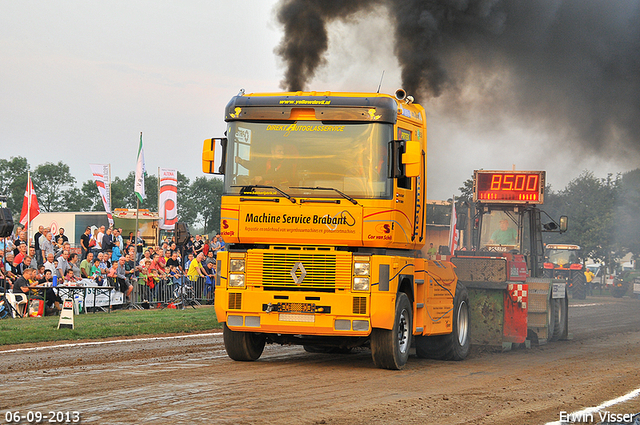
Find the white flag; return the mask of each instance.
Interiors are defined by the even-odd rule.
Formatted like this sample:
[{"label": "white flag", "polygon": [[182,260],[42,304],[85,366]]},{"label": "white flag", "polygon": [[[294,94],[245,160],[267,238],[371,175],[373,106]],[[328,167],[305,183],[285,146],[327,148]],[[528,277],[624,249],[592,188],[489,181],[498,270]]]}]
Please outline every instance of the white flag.
[{"label": "white flag", "polygon": [[90,164],[93,176],[96,183],[106,211],[109,223],[112,226],[114,222],[111,211],[110,196],[110,168],[108,164]]},{"label": "white flag", "polygon": [[167,230],[173,230],[177,221],[177,170],[173,169],[159,169],[160,188],[159,199],[159,213],[160,219],[159,228]]},{"label": "white flag", "polygon": [[145,194],[144,181],[145,164],[144,163],[144,155],[142,137],[142,131],[140,137],[139,150],[138,148],[137,161],[135,175],[135,184],[134,191],[138,197],[140,201],[144,200],[146,196]]},{"label": "white flag", "polygon": [[459,240],[459,231],[457,228],[457,217],[455,205],[455,197],[453,197],[452,204],[452,212],[451,216],[450,227],[449,244],[450,254],[453,255],[458,246]]}]

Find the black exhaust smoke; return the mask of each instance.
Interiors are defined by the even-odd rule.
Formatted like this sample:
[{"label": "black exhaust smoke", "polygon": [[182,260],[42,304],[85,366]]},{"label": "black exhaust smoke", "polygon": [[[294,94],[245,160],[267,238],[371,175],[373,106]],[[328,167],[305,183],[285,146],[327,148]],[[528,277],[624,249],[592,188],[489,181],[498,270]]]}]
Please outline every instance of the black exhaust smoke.
[{"label": "black exhaust smoke", "polygon": [[324,63],[323,55],[328,47],[328,37],[326,25],[336,19],[346,20],[356,13],[372,9],[380,1],[362,0],[285,0],[280,3],[277,15],[278,20],[284,27],[285,35],[281,43],[274,51],[287,63],[285,78],[281,85],[283,89],[290,91],[303,90],[314,75],[317,68]]},{"label": "black exhaust smoke", "polygon": [[[585,147],[601,152],[605,146],[614,147],[618,154],[640,153],[640,2],[633,0],[399,0],[356,1],[352,0],[283,0],[278,7],[278,18],[286,32],[275,52],[282,57],[287,67],[282,87],[289,90],[304,90],[318,67],[324,63],[323,56],[328,47],[327,24],[337,19],[356,19],[373,10],[389,15],[393,28],[380,28],[394,33],[394,52],[401,66],[402,87],[410,94],[424,101],[436,97],[461,113],[470,110],[491,111],[493,115],[507,114],[528,122],[535,122],[561,137],[579,139]],[[469,99],[463,95],[470,89],[477,94]]]}]

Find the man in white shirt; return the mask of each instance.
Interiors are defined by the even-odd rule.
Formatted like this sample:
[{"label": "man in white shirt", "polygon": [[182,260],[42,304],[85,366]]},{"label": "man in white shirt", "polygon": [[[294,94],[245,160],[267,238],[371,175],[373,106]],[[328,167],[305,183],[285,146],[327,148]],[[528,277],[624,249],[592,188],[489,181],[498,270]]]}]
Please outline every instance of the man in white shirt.
[{"label": "man in white shirt", "polygon": [[47,260],[44,264],[45,270],[50,270],[55,277],[56,269],[54,262],[54,255],[53,253],[49,253],[46,258]]},{"label": "man in white shirt", "polygon": [[104,225],[99,228],[99,231],[96,237],[96,250],[102,251],[103,248],[102,245],[103,238],[105,234],[105,227]]},{"label": "man in white shirt", "polygon": [[68,250],[63,250],[62,254],[58,257],[58,262],[57,273],[58,279],[60,279],[64,280],[67,271],[70,267],[69,262],[68,264],[69,252]]},{"label": "man in white shirt", "polygon": [[52,236],[51,232],[47,232],[45,228],[45,232],[44,234],[40,239],[40,243],[39,243],[41,251],[42,251],[43,258],[48,258],[50,253],[51,254],[55,254],[54,250],[54,246],[52,240]]}]

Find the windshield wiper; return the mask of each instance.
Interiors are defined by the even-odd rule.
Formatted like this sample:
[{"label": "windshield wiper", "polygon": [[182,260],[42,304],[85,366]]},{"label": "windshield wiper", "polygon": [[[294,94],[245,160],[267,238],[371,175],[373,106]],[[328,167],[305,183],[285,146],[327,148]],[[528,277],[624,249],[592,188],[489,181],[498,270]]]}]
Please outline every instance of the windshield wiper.
[{"label": "windshield wiper", "polygon": [[283,191],[277,187],[268,185],[233,185],[230,187],[238,187],[242,188],[240,192],[242,194],[246,194],[246,192],[253,192],[255,195],[254,189],[258,188],[259,189],[273,189],[289,200],[293,203],[297,203],[296,202],[295,198]]},{"label": "windshield wiper", "polygon": [[327,190],[334,191],[341,195],[343,197],[351,202],[355,205],[359,204],[358,203],[355,199],[337,189],[328,187],[289,187],[292,189],[313,190]]}]

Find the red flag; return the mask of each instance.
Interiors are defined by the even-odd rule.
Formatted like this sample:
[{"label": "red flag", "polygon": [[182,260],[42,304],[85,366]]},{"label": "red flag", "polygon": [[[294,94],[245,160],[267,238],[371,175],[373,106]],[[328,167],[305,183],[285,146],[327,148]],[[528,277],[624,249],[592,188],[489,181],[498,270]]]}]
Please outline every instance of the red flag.
[{"label": "red flag", "polygon": [[[40,213],[40,209],[38,203],[31,179],[29,176],[27,187],[24,198],[23,205],[20,217],[20,224],[25,226],[29,224],[27,223],[32,220]],[[30,200],[30,207],[29,218],[27,212],[29,209],[29,198]]]}]

